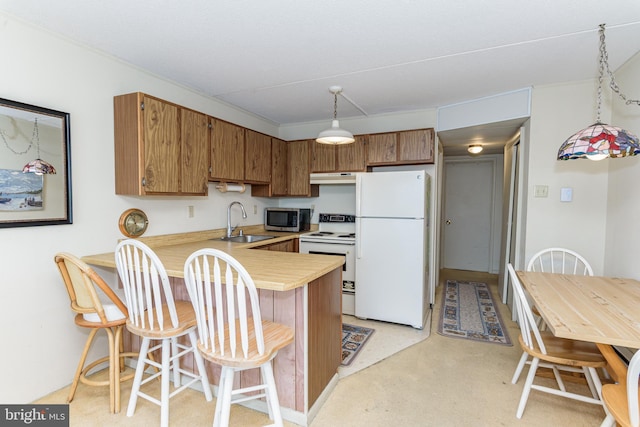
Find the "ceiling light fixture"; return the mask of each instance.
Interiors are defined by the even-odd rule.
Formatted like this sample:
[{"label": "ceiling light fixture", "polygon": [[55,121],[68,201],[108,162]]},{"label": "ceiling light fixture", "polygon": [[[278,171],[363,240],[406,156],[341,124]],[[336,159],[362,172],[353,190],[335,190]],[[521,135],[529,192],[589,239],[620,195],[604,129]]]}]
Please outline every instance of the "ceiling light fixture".
[{"label": "ceiling light fixture", "polygon": [[599,29],[600,44],[599,51],[599,74],[597,96],[597,102],[596,123],[574,134],[563,143],[558,152],[558,160],[585,158],[593,160],[601,160],[608,157],[615,158],[619,157],[634,156],[640,153],[640,146],[638,137],[621,128],[601,123],[602,84],[605,69],[610,79],[610,87],[627,105],[634,104],[640,105],[640,100],[627,100],[626,96],[621,93],[608,64],[608,57],[605,44],[605,24],[600,24]]},{"label": "ceiling light fixture", "polygon": [[334,94],[334,114],[331,128],[321,131],[316,140],[316,141],[320,143],[333,145],[353,143],[355,140],[352,133],[339,127],[339,122],[337,119],[337,96],[342,92],[342,88],[339,86],[331,86],[328,90]]},{"label": "ceiling light fixture", "polygon": [[474,154],[478,154],[483,150],[483,146],[480,144],[471,144],[473,145],[469,145],[468,150],[469,153]]}]

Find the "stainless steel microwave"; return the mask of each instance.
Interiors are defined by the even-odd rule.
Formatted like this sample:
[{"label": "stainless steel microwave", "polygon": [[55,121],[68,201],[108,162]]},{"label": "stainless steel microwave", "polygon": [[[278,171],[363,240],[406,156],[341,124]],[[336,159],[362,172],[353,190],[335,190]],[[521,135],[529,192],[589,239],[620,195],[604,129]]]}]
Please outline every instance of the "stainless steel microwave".
[{"label": "stainless steel microwave", "polygon": [[296,232],[307,231],[310,229],[311,213],[311,209],[291,208],[265,208],[264,219],[264,230],[290,232]]}]

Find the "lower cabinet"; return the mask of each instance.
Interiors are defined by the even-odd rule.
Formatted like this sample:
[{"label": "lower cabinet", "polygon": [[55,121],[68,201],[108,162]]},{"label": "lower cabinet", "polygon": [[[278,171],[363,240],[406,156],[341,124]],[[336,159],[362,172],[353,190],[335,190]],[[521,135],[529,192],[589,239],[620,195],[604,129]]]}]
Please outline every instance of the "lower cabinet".
[{"label": "lower cabinet", "polygon": [[291,239],[286,241],[274,243],[258,247],[255,249],[266,250],[284,252],[299,252],[299,239]]}]

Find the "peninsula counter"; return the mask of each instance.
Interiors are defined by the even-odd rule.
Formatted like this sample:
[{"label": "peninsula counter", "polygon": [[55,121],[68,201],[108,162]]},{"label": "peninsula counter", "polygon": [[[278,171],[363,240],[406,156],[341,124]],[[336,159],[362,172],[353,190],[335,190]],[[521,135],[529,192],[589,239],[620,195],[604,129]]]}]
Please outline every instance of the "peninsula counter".
[{"label": "peninsula counter", "polygon": [[[300,425],[309,424],[338,380],[337,370],[341,362],[341,275],[343,259],[330,256],[259,250],[263,246],[291,239],[298,236],[282,233],[267,233],[279,235],[274,239],[252,243],[228,243],[217,239],[193,240],[193,237],[165,239],[152,237],[140,239],[152,247],[164,265],[170,278],[175,300],[189,300],[183,278],[184,262],[190,254],[199,249],[209,247],[223,250],[236,258],[250,273],[259,291],[262,318],[290,326],[294,331],[294,342],[280,351],[272,363],[284,419]],[[111,252],[81,257],[83,261],[96,266],[115,269],[115,254]],[[127,333],[125,339],[125,351],[135,351],[139,349],[139,338]],[[210,381],[217,386],[221,368],[206,361]],[[244,385],[255,383],[259,374],[257,370],[242,372],[240,381]],[[252,408],[266,412],[266,403],[254,401]],[[201,239],[207,234],[198,233]]]}]

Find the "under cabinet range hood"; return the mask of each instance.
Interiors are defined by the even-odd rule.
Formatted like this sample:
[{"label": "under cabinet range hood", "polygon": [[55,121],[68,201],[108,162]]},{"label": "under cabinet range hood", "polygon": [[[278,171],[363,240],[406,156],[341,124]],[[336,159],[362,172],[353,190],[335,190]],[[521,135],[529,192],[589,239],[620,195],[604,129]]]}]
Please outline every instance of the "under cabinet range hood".
[{"label": "under cabinet range hood", "polygon": [[335,173],[314,173],[310,174],[310,184],[355,184],[356,178],[356,172],[337,172]]}]

